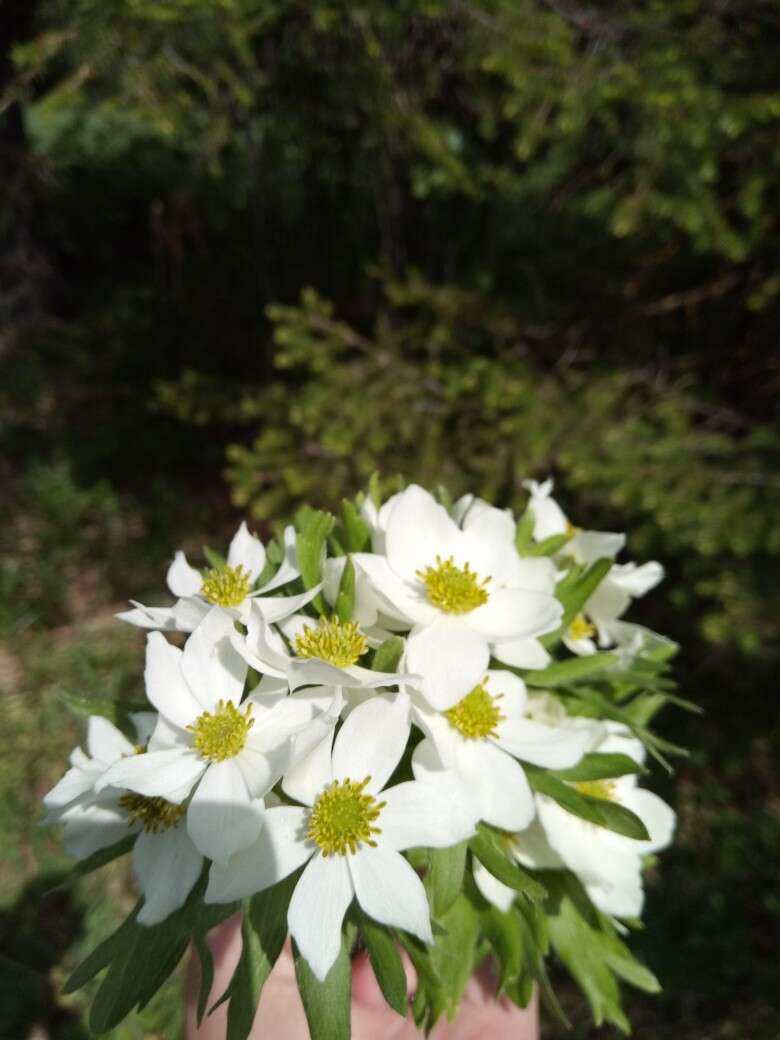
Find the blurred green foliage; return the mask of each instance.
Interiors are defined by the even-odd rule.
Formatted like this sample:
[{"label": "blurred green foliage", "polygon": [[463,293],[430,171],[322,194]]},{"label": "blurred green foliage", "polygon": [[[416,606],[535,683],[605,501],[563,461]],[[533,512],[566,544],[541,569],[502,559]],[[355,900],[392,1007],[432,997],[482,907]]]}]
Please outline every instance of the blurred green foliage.
[{"label": "blurred green foliage", "polygon": [[[56,661],[72,694],[98,696],[84,644],[62,655],[67,623],[91,619],[129,595],[160,594],[163,560],[180,544],[199,546],[235,524],[227,499],[266,526],[304,501],[331,509],[378,471],[481,493],[506,506],[522,504],[521,478],[554,474],[566,510],[585,527],[628,529],[630,557],[662,559],[669,581],[639,607],[638,618],[684,643],[683,684],[708,709],[704,721],[670,721],[672,739],[701,750],[677,790],[681,845],[662,862],[663,884],[642,944],[668,995],[632,1009],[639,1037],[765,1037],[777,1031],[765,958],[751,958],[780,915],[770,863],[777,851],[778,781],[764,764],[778,730],[774,680],[780,568],[776,331],[780,317],[780,158],[780,10],[769,2],[694,0],[396,0],[5,0],[3,12],[11,47],[0,69],[0,437],[4,507],[0,541],[0,627],[11,656],[0,659],[0,692],[15,708],[34,695],[43,735],[62,730],[40,660]],[[25,850],[41,843],[2,816],[2,836],[19,849],[15,879],[29,876]],[[54,776],[62,764],[63,748],[44,738],[38,766]],[[7,799],[32,818],[40,791],[32,784]],[[13,759],[6,780],[25,774]]]}]

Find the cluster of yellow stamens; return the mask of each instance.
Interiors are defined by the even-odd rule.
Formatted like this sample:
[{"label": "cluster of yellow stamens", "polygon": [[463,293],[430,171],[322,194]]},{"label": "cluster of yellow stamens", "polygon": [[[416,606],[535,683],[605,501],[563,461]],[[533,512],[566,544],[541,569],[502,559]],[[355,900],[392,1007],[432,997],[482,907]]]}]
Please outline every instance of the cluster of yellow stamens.
[{"label": "cluster of yellow stamens", "polygon": [[219,700],[213,713],[206,711],[197,718],[194,724],[187,727],[194,735],[194,748],[202,757],[212,761],[220,761],[237,756],[244,748],[248,733],[256,721],[251,717],[252,705],[248,704],[242,712],[232,702]]},{"label": "cluster of yellow stamens", "polygon": [[580,781],[574,784],[577,790],[583,794],[592,797],[610,801],[614,799],[616,785],[614,781],[601,779],[603,780]]},{"label": "cluster of yellow stamens", "polygon": [[248,595],[251,587],[250,574],[240,565],[233,567],[227,565],[209,570],[204,575],[200,593],[209,603],[225,607],[234,607],[240,605]]},{"label": "cluster of yellow stamens", "polygon": [[568,630],[568,635],[571,640],[579,640],[593,637],[596,633],[596,629],[594,625],[587,621],[586,617],[582,614],[578,614],[571,623]]},{"label": "cluster of yellow stamens", "polygon": [[496,726],[505,718],[496,702],[502,699],[503,694],[491,694],[486,688],[484,682],[476,686],[460,701],[444,713],[449,723],[465,737],[469,739],[481,739],[497,735]]},{"label": "cluster of yellow stamens", "polygon": [[186,811],[184,806],[172,803],[161,797],[147,797],[134,792],[130,792],[120,797],[118,805],[128,814],[128,827],[140,822],[146,832],[159,833],[174,827],[179,821]]},{"label": "cluster of yellow stamens", "polygon": [[364,789],[370,780],[369,776],[360,783],[350,780],[335,781],[322,792],[315,802],[310,815],[307,836],[315,842],[324,856],[354,854],[362,842],[376,848],[376,842],[371,835],[382,833],[379,827],[372,826],[386,803],[376,801],[373,795],[365,793]]},{"label": "cluster of yellow stamens", "polygon": [[336,616],[329,619],[320,617],[317,627],[313,628],[306,625],[296,637],[294,643],[296,655],[305,658],[317,658],[340,668],[348,667],[356,663],[361,655],[366,653],[368,646],[367,640],[356,622],[341,622]]},{"label": "cluster of yellow stamens", "polygon": [[486,603],[489,597],[486,587],[491,580],[489,576],[481,580],[467,562],[462,568],[456,565],[452,556],[445,560],[436,555],[436,567],[430,567],[415,572],[425,586],[427,597],[430,603],[446,613],[457,614],[467,613]]}]

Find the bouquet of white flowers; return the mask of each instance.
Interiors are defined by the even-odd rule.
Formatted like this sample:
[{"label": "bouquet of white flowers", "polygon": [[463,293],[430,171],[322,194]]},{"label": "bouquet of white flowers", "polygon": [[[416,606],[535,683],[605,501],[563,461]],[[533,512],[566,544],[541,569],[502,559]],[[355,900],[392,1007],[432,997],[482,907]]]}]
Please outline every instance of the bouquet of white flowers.
[{"label": "bouquet of white flowers", "polygon": [[226,994],[230,1040],[247,1037],[261,989],[290,932],[298,983],[313,1038],[349,1037],[349,954],[359,942],[366,950],[387,1003],[404,1016],[409,1005],[399,948],[406,949],[420,980],[411,1006],[416,1022],[427,1031],[443,1013],[453,1017],[470,974],[484,958],[496,958],[500,991],[524,1007],[537,985],[549,1008],[562,1015],[547,978],[546,957],[553,951],[583,988],[596,1018],[628,1030],[618,980],[655,992],[656,977],[635,960],[622,939],[642,913],[644,865],[672,836],[675,815],[661,799],[638,785],[647,752],[662,763],[674,748],[647,728],[658,709],[675,698],[665,672],[675,644],[622,618],[628,606],[662,579],[660,564],[615,563],[625,536],[573,527],[551,495],[551,483],[527,482],[530,498],[521,519],[469,495],[453,502],[411,484],[382,503],[374,480],[368,494],[343,503],[340,518],[305,507],[279,538],[265,545],[241,523],[224,558],[207,548],[208,569],[198,570],[178,551],[167,575],[173,606],[134,605],[121,619],[146,629],[145,707],[89,717],[86,753],[77,747],[66,775],[45,797],[46,822],[63,824],[63,840],[81,875],[129,851],[141,896],[129,918],[78,967],[65,986],[72,991],[105,970],[91,1010],[93,1029],[110,1030],[136,1006],[144,1007],[193,943],[202,963],[199,1017],[207,1013],[213,970],[205,933],[240,908],[244,949]]}]

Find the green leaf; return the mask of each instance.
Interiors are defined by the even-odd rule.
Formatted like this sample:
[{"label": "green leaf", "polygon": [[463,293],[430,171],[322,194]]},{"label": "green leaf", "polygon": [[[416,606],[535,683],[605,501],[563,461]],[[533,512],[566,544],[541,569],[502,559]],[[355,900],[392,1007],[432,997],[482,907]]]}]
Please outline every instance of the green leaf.
[{"label": "green leaf", "polygon": [[446,913],[454,903],[461,891],[468,847],[468,841],[464,841],[448,848],[431,848],[429,855],[430,866],[424,881],[434,917],[440,917]]},{"label": "green leaf", "polygon": [[114,958],[122,956],[125,949],[130,947],[134,942],[136,925],[135,918],[141,907],[143,901],[139,900],[131,913],[122,923],[114,933],[98,945],[72,973],[61,988],[65,994],[71,993],[81,988],[103,969],[109,965]]},{"label": "green leaf", "polygon": [[620,659],[616,654],[607,652],[581,657],[574,657],[560,662],[556,662],[541,670],[530,670],[524,673],[524,679],[529,686],[545,687],[567,685],[577,682],[586,678],[590,679],[598,675],[610,673],[620,664]]},{"label": "green leaf", "polygon": [[526,547],[523,553],[526,556],[552,556],[562,548],[569,540],[569,536],[565,534],[551,535],[540,542],[531,544]]},{"label": "green leaf", "polygon": [[398,665],[404,650],[404,641],[401,637],[393,636],[384,641],[376,650],[372,664],[372,669],[376,671],[391,673],[397,671]]},{"label": "green leaf", "polygon": [[626,754],[593,752],[585,755],[577,765],[568,769],[554,771],[554,776],[558,779],[571,782],[596,780],[620,777],[624,775],[642,773],[646,772],[645,768],[634,759]]},{"label": "green leaf", "polygon": [[293,948],[297,982],[309,1027],[311,1040],[350,1040],[351,977],[350,944],[346,935],[342,934],[341,949],[325,980],[319,981],[294,943]]},{"label": "green leaf", "polygon": [[648,968],[637,961],[628,947],[620,940],[610,920],[606,915],[600,914],[599,918],[602,925],[601,943],[607,963],[613,972],[630,984],[639,989],[649,993],[661,993],[661,986],[657,978]]},{"label": "green leaf", "polygon": [[469,843],[472,852],[487,870],[501,882],[517,891],[533,902],[544,900],[546,896],[545,888],[507,856],[498,836],[484,824],[479,824],[477,835],[472,838]]},{"label": "green leaf", "polygon": [[212,568],[220,570],[227,566],[227,560],[221,555],[208,546],[203,546],[203,554],[210,566]]},{"label": "green leaf", "polygon": [[214,966],[211,950],[204,934],[199,932],[193,936],[193,944],[197,954],[200,967],[200,980],[198,997],[196,1009],[196,1016],[198,1027],[202,1023],[206,1010],[208,999],[213,985],[214,973]]},{"label": "green leaf", "polygon": [[406,977],[401,959],[394,939],[383,926],[377,924],[360,911],[356,911],[360,932],[366,945],[368,956],[378,983],[387,1003],[402,1017],[406,1016],[408,1009],[408,998]]},{"label": "green leaf", "polygon": [[354,611],[355,595],[355,569],[351,557],[348,555],[342,573],[334,610],[336,615],[340,621],[347,622],[351,620]]},{"label": "green leaf", "polygon": [[[333,515],[305,508],[300,510],[296,519],[299,524],[296,543],[297,559],[304,588],[311,589],[320,583],[322,565],[327,538],[333,528],[334,520]],[[326,605],[321,593],[318,593],[312,603],[322,615],[326,612]]]},{"label": "green leaf", "polygon": [[75,865],[66,879],[49,891],[52,892],[60,891],[68,887],[80,878],[96,870],[130,851],[134,845],[137,835],[129,834],[119,841],[108,847],[98,850]]},{"label": "green leaf", "polygon": [[535,524],[535,519],[530,510],[526,510],[516,525],[515,538],[515,545],[518,552],[521,556],[528,555],[527,550],[531,547],[533,539],[533,532]]},{"label": "green leaf", "polygon": [[492,906],[480,913],[481,926],[493,949],[499,966],[498,994],[502,993],[512,981],[517,979],[523,963],[523,946],[517,916],[511,912],[505,913]]},{"label": "green leaf", "polygon": [[467,983],[475,967],[475,958],[479,927],[478,915],[470,901],[461,893],[441,920],[447,934],[439,936],[430,951],[431,962],[441,984],[431,995],[432,1025],[443,1012],[451,1021],[457,1010]]},{"label": "green leaf", "polygon": [[585,795],[573,787],[546,771],[526,765],[525,770],[532,789],[551,798],[567,811],[597,825],[636,840],[649,840],[649,835],[643,822],[638,816],[624,806],[608,800]]},{"label": "green leaf", "polygon": [[370,551],[371,532],[369,526],[362,517],[353,502],[343,498],[341,505],[341,515],[345,536],[346,549],[350,552],[357,552]]}]

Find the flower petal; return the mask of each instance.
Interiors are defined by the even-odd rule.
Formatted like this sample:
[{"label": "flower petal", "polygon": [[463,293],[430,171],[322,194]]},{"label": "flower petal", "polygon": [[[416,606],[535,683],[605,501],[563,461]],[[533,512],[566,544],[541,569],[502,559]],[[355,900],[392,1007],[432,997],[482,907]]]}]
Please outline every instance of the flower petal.
[{"label": "flower petal", "polygon": [[366,790],[375,793],[382,789],[400,760],[406,745],[410,729],[410,710],[409,699],[405,694],[387,695],[380,694],[355,708],[344,723],[336,738],[333,750],[332,767],[334,780],[350,779],[354,781],[361,781],[366,777],[371,777]]},{"label": "flower petal", "polygon": [[139,923],[149,926],[157,924],[183,905],[200,875],[203,859],[191,841],[183,825],[160,834],[140,833],[133,850],[133,867],[144,895],[144,904],[137,917]]},{"label": "flower petal", "polygon": [[310,860],[294,890],[288,912],[288,923],[291,935],[316,977],[322,982],[337,958],[341,945],[341,928],[344,916],[354,894],[352,882],[345,857],[337,855],[325,858],[318,852]]},{"label": "flower petal", "polygon": [[95,760],[106,765],[111,764],[125,755],[132,755],[135,751],[134,745],[107,719],[101,716],[90,716],[88,723],[87,745],[90,756]]},{"label": "flower petal", "polygon": [[624,805],[638,815],[645,825],[650,836],[650,841],[639,842],[642,853],[660,850],[670,844],[675,829],[676,817],[674,811],[659,797],[652,792],[635,786],[620,799]]},{"label": "flower petal", "polygon": [[194,696],[205,710],[212,710],[220,699],[237,704],[241,698],[247,671],[247,662],[235,651],[230,639],[235,633],[234,620],[219,607],[213,607],[188,639],[182,654],[181,670]]},{"label": "flower petal", "polygon": [[408,582],[395,573],[384,556],[368,553],[356,553],[351,555],[358,575],[358,583],[361,576],[367,581],[377,610],[391,618],[398,619],[408,624],[417,623],[427,623],[438,617],[439,611],[427,601],[421,582],[415,577],[412,582]]},{"label": "flower petal", "polygon": [[486,822],[503,830],[517,831],[527,826],[534,814],[534,800],[526,776],[520,765],[507,754],[487,741],[466,741],[459,752],[457,770],[469,790],[475,792],[479,800],[479,816]]},{"label": "flower petal", "polygon": [[150,797],[163,797],[172,801],[174,792],[185,790],[185,798],[207,766],[194,751],[177,748],[169,750],[154,751],[121,759],[105,772],[94,787],[99,791],[108,786],[125,788]]},{"label": "flower petal", "polygon": [[498,588],[490,592],[488,601],[465,616],[469,625],[492,642],[538,636],[556,629],[562,619],[563,607],[552,594],[520,589]]},{"label": "flower petal", "polygon": [[137,627],[162,630],[175,630],[176,624],[172,609],[167,607],[161,608],[147,607],[135,601],[130,601],[135,609],[117,613],[114,616]]},{"label": "flower petal", "polygon": [[473,875],[476,885],[483,897],[503,912],[507,912],[514,901],[516,894],[514,890],[496,879],[475,857],[473,863]]},{"label": "flower petal", "polygon": [[181,670],[182,651],[168,643],[161,633],[155,632],[147,636],[146,659],[144,677],[148,699],[161,714],[181,727],[185,727],[194,721],[203,709],[186,682]]},{"label": "flower petal", "polygon": [[255,582],[263,569],[266,559],[266,551],[261,541],[249,532],[246,523],[242,521],[229,546],[227,558],[228,565],[234,568],[240,565],[249,574],[250,584]]},{"label": "flower petal", "polygon": [[436,556],[446,559],[462,542],[461,532],[444,507],[437,503],[431,494],[413,483],[396,497],[387,520],[385,539],[387,560],[393,571],[402,578],[410,582],[417,582],[417,571],[435,565]]},{"label": "flower petal", "polygon": [[540,669],[546,667],[552,659],[550,655],[536,638],[525,638],[524,639],[512,640],[495,644],[492,648],[493,657],[500,662],[514,667],[536,669]]},{"label": "flower petal", "polygon": [[258,839],[250,846],[237,852],[226,864],[214,863],[211,868],[208,886],[204,897],[205,903],[221,903],[243,898],[265,889],[283,879],[304,863],[317,848],[305,835],[308,812],[302,808],[290,806],[280,806],[266,810]]},{"label": "flower petal", "polygon": [[498,746],[520,760],[552,769],[566,769],[578,763],[592,744],[592,736],[590,731],[568,727],[552,727],[524,718],[508,718],[498,724],[495,742]]},{"label": "flower petal", "polygon": [[185,554],[181,551],[177,551],[167,573],[167,583],[170,590],[176,597],[188,597],[196,595],[202,587],[202,574],[188,563]]},{"label": "flower petal", "polygon": [[224,863],[239,850],[247,847],[256,841],[262,826],[262,805],[251,799],[241,771],[235,759],[210,764],[194,794],[187,813],[187,831],[201,853],[213,861]]},{"label": "flower petal", "polygon": [[474,833],[477,822],[471,801],[463,791],[458,775],[452,771],[443,770],[436,775],[428,772],[424,780],[408,781],[382,791],[382,800],[386,803],[377,822],[381,829],[381,845],[400,851],[414,847],[448,847],[458,843]]},{"label": "flower petal", "polygon": [[434,708],[443,711],[453,706],[475,687],[485,675],[489,661],[489,649],[486,639],[459,618],[440,616],[433,624],[413,629],[408,639],[403,665],[405,671],[421,675],[424,681],[420,686],[420,691]]},{"label": "flower petal", "polygon": [[84,859],[99,850],[110,846],[130,834],[127,817],[114,806],[92,805],[84,807],[76,807],[66,813],[63,819],[64,827],[62,842],[66,853],[78,859]]},{"label": "flower petal", "polygon": [[357,900],[364,912],[379,923],[404,929],[428,944],[432,939],[428,901],[422,882],[410,864],[395,850],[379,847],[374,849],[364,848],[347,858]]},{"label": "flower petal", "polygon": [[310,807],[324,788],[332,782],[331,753],[334,732],[330,731],[315,747],[312,751],[284,775],[281,787],[288,796]]},{"label": "flower petal", "polygon": [[210,608],[207,602],[197,597],[179,598],[171,609],[176,629],[180,631],[191,632],[203,621]]},{"label": "flower petal", "polygon": [[[320,590],[322,585],[318,585],[302,593],[291,596],[266,596],[257,595],[252,598],[255,608],[268,623],[278,622],[301,610],[301,608],[313,600]],[[312,619],[308,618],[309,623],[312,623]]]}]

